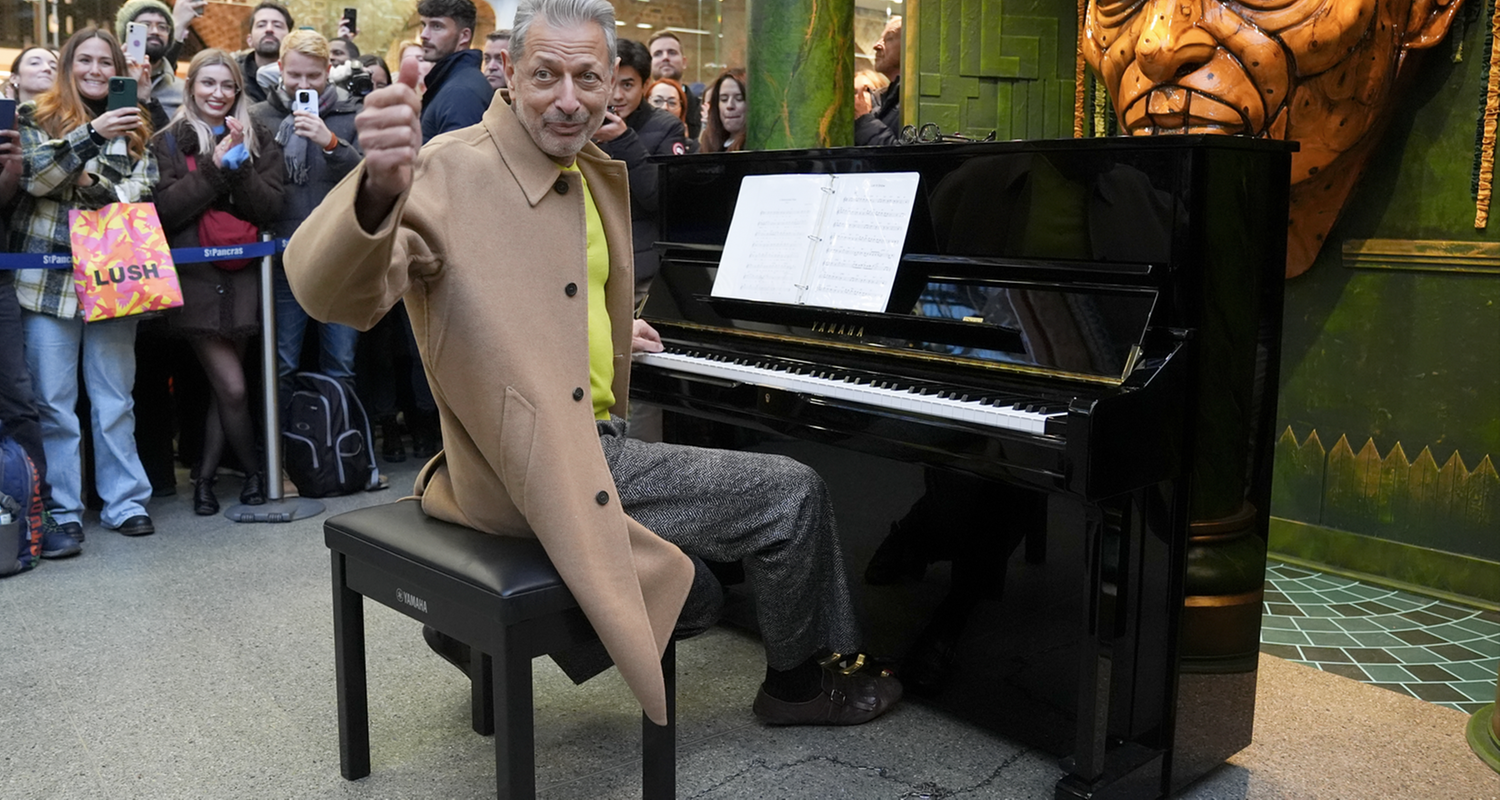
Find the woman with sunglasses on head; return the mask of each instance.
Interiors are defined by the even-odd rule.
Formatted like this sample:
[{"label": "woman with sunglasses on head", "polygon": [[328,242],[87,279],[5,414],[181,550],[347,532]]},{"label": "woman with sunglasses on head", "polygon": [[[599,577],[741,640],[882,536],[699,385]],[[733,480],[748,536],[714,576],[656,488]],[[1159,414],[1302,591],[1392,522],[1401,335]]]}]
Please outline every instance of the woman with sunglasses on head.
[{"label": "woman with sunglasses on head", "polygon": [[22,50],[11,65],[10,76],[5,85],[4,95],[21,103],[31,101],[52,87],[57,75],[58,58],[56,52],[49,48],[40,46],[34,46]]},{"label": "woman with sunglasses on head", "polygon": [[[91,406],[96,489],[103,502],[101,523],[126,535],[151,534],[155,530],[144,506],[152,492],[135,447],[132,390],[134,380],[136,319],[129,318],[84,324],[71,272],[66,269],[21,269],[16,276],[17,296],[22,309],[28,364],[33,378],[57,522],[81,540],[83,507],[81,424],[77,412],[80,365]],[[75,33],[64,45],[59,61],[63,70],[50,89],[18,108],[17,119],[25,167],[9,234],[12,252],[71,253],[69,210],[96,210],[115,202],[149,202],[157,176],[156,163],[146,145],[151,133],[149,115],[141,104],[107,111],[110,78],[131,74],[118,42],[110,32],[89,26]],[[144,65],[134,70],[139,103],[150,98]]]},{"label": "woman with sunglasses on head", "polygon": [[[155,198],[162,223],[173,248],[189,248],[238,242],[203,241],[199,234],[224,221],[244,229],[238,233],[249,242],[276,221],[282,205],[283,155],[272,134],[252,123],[238,60],[224,50],[210,49],[198,52],[189,64],[184,101],[172,123],[153,140],[153,150],[162,168]],[[246,474],[239,501],[252,505],[265,503],[264,477],[256,449],[243,361],[248,340],[260,330],[259,273],[253,264],[226,262],[184,263],[178,268],[185,304],[168,316],[170,331],[189,339],[213,391],[205,424],[202,454],[194,475],[194,511],[202,516],[216,513],[220,507],[213,490],[226,442]]]}]

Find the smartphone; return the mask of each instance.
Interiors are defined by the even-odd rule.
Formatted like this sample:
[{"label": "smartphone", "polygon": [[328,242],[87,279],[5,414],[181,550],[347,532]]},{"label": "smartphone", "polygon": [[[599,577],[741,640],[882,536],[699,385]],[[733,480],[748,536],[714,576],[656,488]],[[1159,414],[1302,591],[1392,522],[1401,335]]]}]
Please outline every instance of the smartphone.
[{"label": "smartphone", "polygon": [[111,111],[121,108],[134,108],[139,105],[136,79],[128,77],[115,76],[110,78],[107,111]]},{"label": "smartphone", "polygon": [[147,27],[143,24],[132,22],[127,24],[126,37],[123,49],[127,61],[135,64],[146,63],[146,49]]},{"label": "smartphone", "polygon": [[357,22],[357,8],[349,7],[343,8],[343,17],[347,22],[347,26],[351,33],[358,31]]},{"label": "smartphone", "polygon": [[15,127],[15,117],[17,105],[17,101],[9,98],[0,98],[0,130],[7,130]]},{"label": "smartphone", "polygon": [[311,90],[302,89],[296,91],[292,109],[292,111],[303,111],[318,115],[318,94]]}]

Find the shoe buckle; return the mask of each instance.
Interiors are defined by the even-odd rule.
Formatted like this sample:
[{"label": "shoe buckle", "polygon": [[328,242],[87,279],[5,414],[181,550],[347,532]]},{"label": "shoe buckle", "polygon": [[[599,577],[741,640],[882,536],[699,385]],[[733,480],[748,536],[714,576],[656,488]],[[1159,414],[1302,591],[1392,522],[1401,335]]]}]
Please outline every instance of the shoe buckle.
[{"label": "shoe buckle", "polygon": [[828,694],[830,701],[840,706],[844,705],[847,697],[844,691],[837,688],[835,688],[830,690]]},{"label": "shoe buckle", "polygon": [[845,675],[851,675],[860,670],[865,664],[867,656],[863,653],[857,653],[851,660],[847,660],[843,654],[834,651],[828,656],[818,661],[820,666]]}]

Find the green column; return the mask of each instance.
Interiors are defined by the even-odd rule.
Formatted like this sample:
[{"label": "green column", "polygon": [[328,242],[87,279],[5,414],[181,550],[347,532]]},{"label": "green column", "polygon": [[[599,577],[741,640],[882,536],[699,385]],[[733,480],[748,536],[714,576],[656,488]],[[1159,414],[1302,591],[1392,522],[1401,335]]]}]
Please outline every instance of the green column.
[{"label": "green column", "polygon": [[747,17],[748,105],[747,150],[846,146],[853,145],[853,0],[749,0]]}]

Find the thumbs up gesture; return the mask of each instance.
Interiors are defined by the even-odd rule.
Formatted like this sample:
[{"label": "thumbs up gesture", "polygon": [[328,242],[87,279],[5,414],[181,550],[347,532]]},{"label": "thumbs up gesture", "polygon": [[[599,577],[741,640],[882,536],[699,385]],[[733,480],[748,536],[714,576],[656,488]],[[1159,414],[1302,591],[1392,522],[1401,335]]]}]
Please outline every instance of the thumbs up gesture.
[{"label": "thumbs up gesture", "polygon": [[420,99],[415,90],[419,76],[417,58],[408,58],[401,63],[397,80],[387,87],[371,93],[365,98],[364,109],[355,119],[359,142],[365,156],[365,174],[356,202],[356,212],[363,227],[372,233],[389,213],[397,198],[410,187],[416,156],[422,140],[420,124]]}]

